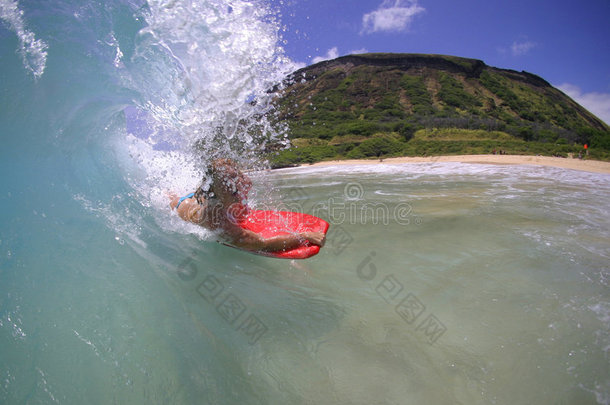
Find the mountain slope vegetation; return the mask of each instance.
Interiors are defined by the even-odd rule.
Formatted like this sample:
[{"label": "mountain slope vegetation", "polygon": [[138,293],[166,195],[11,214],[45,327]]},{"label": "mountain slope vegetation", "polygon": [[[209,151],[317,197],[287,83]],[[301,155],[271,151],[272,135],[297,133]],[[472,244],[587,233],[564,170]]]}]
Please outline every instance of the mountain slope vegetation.
[{"label": "mountain slope vegetation", "polygon": [[312,65],[293,73],[282,86],[276,87],[279,120],[288,123],[292,148],[273,152],[272,165],[278,167],[327,159],[399,156],[422,156],[440,154],[472,154],[497,152],[565,156],[582,152],[584,143],[590,145],[591,158],[610,159],[610,127],[543,79],[530,73],[490,67],[480,60],[441,55],[405,54],[364,54],[346,56]]}]

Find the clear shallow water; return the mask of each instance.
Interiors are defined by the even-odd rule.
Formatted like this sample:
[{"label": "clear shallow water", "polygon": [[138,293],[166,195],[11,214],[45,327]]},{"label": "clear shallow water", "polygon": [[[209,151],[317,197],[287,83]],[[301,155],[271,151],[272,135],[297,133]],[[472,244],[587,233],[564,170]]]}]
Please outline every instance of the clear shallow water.
[{"label": "clear shallow water", "polygon": [[[320,187],[320,182],[331,181],[318,198],[346,202],[346,208],[361,212],[365,206],[388,207],[353,224],[348,220],[332,228],[329,244],[319,261],[325,261],[324,290],[343,303],[344,316],[325,352],[316,356],[337,379],[332,389],[320,396],[329,395],[345,383],[339,403],[587,403],[608,402],[608,279],[609,237],[607,196],[609,176],[548,168],[453,164],[424,164],[416,165],[313,169],[290,172],[292,177],[311,175],[322,179],[309,182],[308,187]],[[411,206],[408,217],[391,216],[388,226],[382,224],[381,213],[391,212],[402,203]],[[358,201],[345,197],[350,193],[362,195]]]},{"label": "clear shallow water", "polygon": [[[165,191],[187,192],[197,185],[207,156],[218,150],[253,163],[262,140],[245,137],[243,128],[266,128],[272,138],[281,139],[284,132],[259,118],[269,107],[264,90],[288,69],[280,47],[275,13],[258,3],[213,1],[169,4],[153,2],[37,3],[0,0],[1,103],[0,266],[0,402],[9,403],[409,404],[414,403],[609,403],[610,395],[608,358],[610,311],[608,287],[610,176],[549,168],[454,164],[313,168],[257,173],[252,204],[312,212],[331,221],[328,244],[317,257],[304,261],[284,261],[251,255],[216,244],[212,235],[181,222],[167,210]],[[139,128],[122,112],[127,105],[143,113],[144,123]],[[202,155],[194,145],[203,139],[210,142]],[[257,106],[245,102],[256,96]]]},{"label": "clear shallow water", "polygon": [[4,238],[2,329],[4,397],[7,401],[77,402],[196,403],[606,403],[608,392],[608,274],[609,232],[607,198],[610,193],[609,176],[548,168],[447,164],[284,170],[267,174],[289,207],[319,214],[334,221],[326,248],[317,256],[307,261],[286,261],[258,257],[202,240],[198,236],[152,228],[142,231],[138,239],[120,238],[96,216],[83,210],[48,235],[57,214],[33,215],[26,223],[38,223],[41,232],[7,255],[17,241]]}]

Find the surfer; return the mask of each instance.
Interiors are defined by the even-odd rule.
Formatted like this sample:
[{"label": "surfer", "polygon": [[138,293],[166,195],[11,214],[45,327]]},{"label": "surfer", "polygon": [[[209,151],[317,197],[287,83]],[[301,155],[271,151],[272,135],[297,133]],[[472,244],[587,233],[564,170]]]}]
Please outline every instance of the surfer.
[{"label": "surfer", "polygon": [[306,232],[295,234],[280,235],[269,238],[265,238],[254,232],[242,228],[237,224],[248,215],[247,196],[252,184],[251,180],[238,168],[235,162],[229,159],[215,159],[212,163],[208,174],[212,181],[206,188],[206,177],[202,184],[195,192],[181,198],[174,194],[170,195],[170,205],[183,220],[199,225],[211,230],[219,230],[231,245],[251,251],[277,252],[289,250],[298,246],[307,241],[313,245],[323,246],[325,242],[325,234],[321,232]]}]

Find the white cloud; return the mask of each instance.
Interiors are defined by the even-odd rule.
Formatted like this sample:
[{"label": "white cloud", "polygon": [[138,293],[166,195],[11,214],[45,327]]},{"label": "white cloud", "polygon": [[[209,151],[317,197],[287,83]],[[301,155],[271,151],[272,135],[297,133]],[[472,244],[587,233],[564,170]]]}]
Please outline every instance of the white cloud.
[{"label": "white cloud", "polygon": [[568,83],[565,83],[556,87],[565,93],[592,113],[608,124],[610,124],[610,93],[599,93],[597,92],[583,93],[579,87]]},{"label": "white cloud", "polygon": [[518,42],[514,41],[510,48],[510,49],[513,56],[521,56],[526,54],[532,49],[538,45],[534,42],[530,41],[526,41]]},{"label": "white cloud", "polygon": [[363,48],[359,49],[350,51],[349,55],[350,54],[354,54],[352,55],[359,54],[363,54],[368,53],[368,50],[366,48]]},{"label": "white cloud", "polygon": [[312,59],[313,64],[321,62],[325,60],[334,59],[338,57],[339,56],[337,47],[333,47],[327,51],[327,54],[323,56],[317,56]]},{"label": "white cloud", "polygon": [[386,31],[407,31],[414,17],[419,14],[425,11],[424,7],[419,6],[417,0],[384,0],[377,10],[371,12],[364,15],[362,19],[363,28],[361,33],[370,33]]}]

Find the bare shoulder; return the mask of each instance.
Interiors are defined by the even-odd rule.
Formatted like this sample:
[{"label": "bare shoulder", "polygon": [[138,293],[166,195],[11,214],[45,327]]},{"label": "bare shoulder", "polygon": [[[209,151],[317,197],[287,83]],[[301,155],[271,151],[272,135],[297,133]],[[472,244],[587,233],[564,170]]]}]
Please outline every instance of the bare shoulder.
[{"label": "bare shoulder", "polygon": [[201,205],[193,198],[188,198],[181,202],[177,209],[178,214],[183,220],[195,223],[201,222],[203,209]]}]

